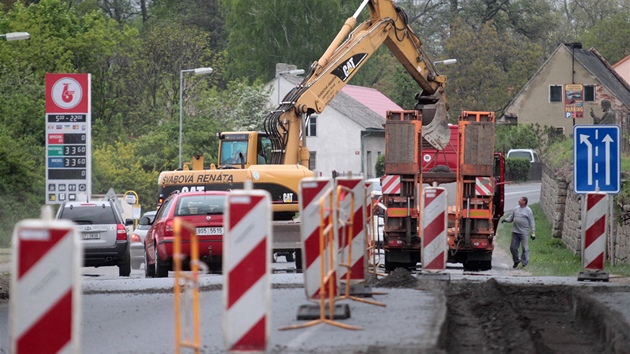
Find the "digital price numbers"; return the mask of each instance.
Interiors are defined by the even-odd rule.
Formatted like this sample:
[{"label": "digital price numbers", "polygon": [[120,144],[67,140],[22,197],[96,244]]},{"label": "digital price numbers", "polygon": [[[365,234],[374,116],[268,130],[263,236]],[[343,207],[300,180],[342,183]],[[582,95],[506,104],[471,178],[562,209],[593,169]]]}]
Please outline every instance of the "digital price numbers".
[{"label": "digital price numbers", "polygon": [[48,203],[62,202],[66,200],[77,200],[79,192],[88,192],[90,174],[89,123],[85,114],[46,114],[47,126],[47,177]]}]

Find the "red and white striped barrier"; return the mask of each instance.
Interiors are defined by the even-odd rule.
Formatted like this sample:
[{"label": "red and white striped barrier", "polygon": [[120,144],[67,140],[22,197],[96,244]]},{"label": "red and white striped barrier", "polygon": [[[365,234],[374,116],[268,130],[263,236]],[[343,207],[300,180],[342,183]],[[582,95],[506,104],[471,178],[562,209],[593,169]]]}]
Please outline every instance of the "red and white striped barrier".
[{"label": "red and white striped barrier", "polygon": [[226,199],[224,225],[225,230],[224,239],[223,272],[224,276],[223,297],[224,306],[223,325],[225,347],[227,351],[252,351],[265,352],[270,331],[271,288],[270,269],[272,233],[271,224],[272,216],[271,199],[268,192],[260,190],[246,190],[231,191]]},{"label": "red and white striped barrier", "polygon": [[[339,220],[350,220],[350,213],[354,214],[352,230],[352,245],[351,260],[349,257],[349,227],[338,225],[338,232],[340,252],[343,263],[349,263],[351,272],[350,277],[351,282],[354,283],[365,280],[365,271],[367,264],[367,260],[365,256],[366,250],[365,206],[365,187],[363,178],[340,178],[335,180],[337,186],[342,186],[351,190],[354,197],[354,210],[350,211],[351,205],[351,197],[341,198],[339,211],[340,213]],[[347,276],[347,268],[344,267],[338,270],[339,279],[344,280]]]},{"label": "red and white striped barrier", "polygon": [[477,196],[491,196],[493,195],[493,191],[494,189],[492,185],[492,179],[489,177],[477,177],[476,179],[475,190]]},{"label": "red and white striped barrier", "polygon": [[[326,275],[321,273],[322,262],[324,262],[324,272],[329,269],[331,262],[329,258],[330,250],[330,246],[325,238],[324,256],[320,254],[320,199],[323,197],[332,198],[332,178],[305,178],[300,181],[299,189],[300,217],[300,234],[303,247],[302,254],[304,282],[304,286],[307,299],[315,301],[319,299],[321,283],[321,277]],[[332,249],[333,259],[332,264],[337,265],[336,257],[338,250],[337,242],[333,242]],[[328,223],[331,210],[326,210],[324,214],[325,222],[324,228]],[[335,297],[339,295],[339,288],[336,282],[333,290]],[[326,202],[326,207],[330,204]],[[331,294],[326,294],[327,298]]]},{"label": "red and white striped barrier", "polygon": [[74,223],[64,220],[54,221],[51,217],[52,211],[42,212],[49,215],[42,220],[23,220],[15,226],[12,243],[14,257],[12,264],[10,295],[10,353],[80,353],[81,303],[80,270],[83,259],[83,249],[74,228]]},{"label": "red and white striped barrier", "polygon": [[586,195],[586,203],[584,223],[583,227],[582,246],[582,254],[583,268],[591,270],[604,270],[604,255],[606,244],[606,235],[607,225],[606,218],[608,202],[608,195],[603,193],[590,193]]},{"label": "red and white striped barrier", "polygon": [[393,194],[400,194],[401,184],[401,179],[399,175],[387,175],[382,178],[382,192],[384,195]]},{"label": "red and white striped barrier", "polygon": [[422,208],[422,252],[421,257],[423,270],[445,270],[447,257],[447,194],[446,189],[441,187],[427,187],[423,189]]}]

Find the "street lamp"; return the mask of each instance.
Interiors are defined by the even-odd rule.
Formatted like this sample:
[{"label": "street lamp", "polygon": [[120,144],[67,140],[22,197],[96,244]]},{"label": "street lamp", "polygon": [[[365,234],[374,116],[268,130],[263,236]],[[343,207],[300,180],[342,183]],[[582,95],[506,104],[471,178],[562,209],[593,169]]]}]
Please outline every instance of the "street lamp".
[{"label": "street lamp", "polygon": [[277,73],[277,101],[278,106],[280,103],[280,76],[285,75],[295,75],[293,76],[301,75],[305,73],[305,69],[297,69],[293,70],[283,71]]},{"label": "street lamp", "polygon": [[457,59],[444,59],[446,60],[435,61],[433,62],[434,66],[436,64],[440,64],[449,65],[457,63]]},{"label": "street lamp", "polygon": [[0,33],[0,37],[2,37],[9,41],[24,40],[29,38],[30,34],[27,32],[11,32],[13,33],[1,34]]},{"label": "street lamp", "polygon": [[211,74],[213,71],[213,69],[209,67],[202,67],[204,68],[186,69],[180,71],[180,82],[179,103],[180,107],[179,128],[179,167],[183,169],[182,160],[182,132],[183,122],[182,118],[183,114],[183,72],[194,72],[195,75],[200,75]]}]

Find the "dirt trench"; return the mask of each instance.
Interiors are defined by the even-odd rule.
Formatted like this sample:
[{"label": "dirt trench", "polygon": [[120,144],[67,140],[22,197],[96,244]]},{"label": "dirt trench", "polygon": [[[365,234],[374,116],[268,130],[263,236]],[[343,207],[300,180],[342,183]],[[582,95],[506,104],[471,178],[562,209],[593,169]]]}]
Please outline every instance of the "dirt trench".
[{"label": "dirt trench", "polygon": [[494,278],[486,281],[431,281],[416,277],[407,271],[399,268],[383,278],[369,281],[374,287],[397,288],[412,288],[445,293],[447,303],[447,315],[440,335],[439,348],[435,348],[435,353],[472,354],[503,354],[507,353],[540,354],[595,354],[613,353],[630,354],[630,327],[620,314],[608,308],[592,297],[598,292],[615,291],[608,288],[584,288],[562,285],[534,285],[498,283]]},{"label": "dirt trench", "polygon": [[442,350],[448,353],[571,353],[575,354],[608,353],[630,353],[630,328],[621,318],[619,314],[605,307],[588,296],[588,292],[579,288],[564,286],[502,284],[492,279],[485,282],[468,282],[450,283],[445,290],[447,298],[447,317],[440,341]]}]

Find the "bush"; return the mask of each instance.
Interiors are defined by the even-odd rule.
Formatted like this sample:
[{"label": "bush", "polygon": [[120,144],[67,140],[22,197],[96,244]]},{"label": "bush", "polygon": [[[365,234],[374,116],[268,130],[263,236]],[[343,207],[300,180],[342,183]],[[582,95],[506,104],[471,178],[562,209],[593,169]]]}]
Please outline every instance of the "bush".
[{"label": "bush", "polygon": [[375,166],[375,175],[378,177],[383,176],[385,171],[384,172],[385,165],[384,160],[385,162],[385,154],[381,154],[377,159]]},{"label": "bush", "polygon": [[506,180],[509,181],[521,182],[529,180],[528,179],[531,167],[531,163],[528,159],[516,158],[506,159]]}]

